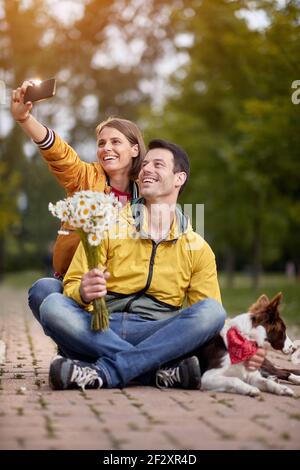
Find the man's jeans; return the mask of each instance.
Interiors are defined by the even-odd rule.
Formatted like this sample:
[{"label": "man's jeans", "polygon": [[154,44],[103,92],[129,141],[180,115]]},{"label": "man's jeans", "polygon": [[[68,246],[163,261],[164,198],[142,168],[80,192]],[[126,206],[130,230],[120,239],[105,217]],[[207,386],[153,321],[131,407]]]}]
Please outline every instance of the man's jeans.
[{"label": "man's jeans", "polygon": [[163,364],[186,355],[207,341],[220,331],[223,326],[226,314],[221,304],[212,299],[206,299],[193,305],[168,319],[155,321],[144,319],[137,314],[123,312],[110,314],[110,328],[102,332],[91,331],[91,314],[82,309],[75,301],[59,293],[54,293],[47,296],[41,305],[39,310],[40,316],[39,320],[44,329],[45,333],[51,337],[68,357],[75,358],[89,359],[99,370],[99,375],[105,379],[109,388],[124,386],[133,379],[146,374],[151,371],[159,369]]},{"label": "man's jeans", "polygon": [[53,293],[63,293],[63,286],[61,281],[57,279],[48,277],[50,278],[42,278],[35,282],[29,290],[28,297],[28,303],[30,308],[36,319],[40,322],[40,307],[43,301],[49,295]]}]

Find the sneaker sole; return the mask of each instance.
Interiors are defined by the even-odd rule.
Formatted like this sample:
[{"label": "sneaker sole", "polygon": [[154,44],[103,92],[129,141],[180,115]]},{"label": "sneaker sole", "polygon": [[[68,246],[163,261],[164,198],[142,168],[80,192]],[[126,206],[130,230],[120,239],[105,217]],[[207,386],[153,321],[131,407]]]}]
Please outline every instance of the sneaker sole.
[{"label": "sneaker sole", "polygon": [[188,389],[200,389],[201,387],[201,374],[199,361],[197,357],[193,356],[183,361],[184,366],[187,368],[186,374],[183,374],[182,381],[183,388]]}]

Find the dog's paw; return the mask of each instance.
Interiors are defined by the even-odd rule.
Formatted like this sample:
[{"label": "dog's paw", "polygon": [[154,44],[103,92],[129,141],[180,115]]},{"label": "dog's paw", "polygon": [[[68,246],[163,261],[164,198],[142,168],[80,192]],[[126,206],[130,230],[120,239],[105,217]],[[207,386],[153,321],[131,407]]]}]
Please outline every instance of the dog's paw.
[{"label": "dog's paw", "polygon": [[279,393],[280,395],[291,396],[295,396],[295,392],[290,388],[286,386],[282,385],[280,387]]},{"label": "dog's paw", "polygon": [[256,387],[251,387],[249,390],[248,395],[250,396],[254,396],[252,397],[260,395],[261,391]]},{"label": "dog's paw", "polygon": [[293,346],[297,348],[291,356],[290,358],[292,363],[295,364],[300,364],[300,340],[296,340],[295,342],[294,340]]},{"label": "dog's paw", "polygon": [[288,381],[296,385],[300,385],[300,375],[290,374],[288,378]]}]

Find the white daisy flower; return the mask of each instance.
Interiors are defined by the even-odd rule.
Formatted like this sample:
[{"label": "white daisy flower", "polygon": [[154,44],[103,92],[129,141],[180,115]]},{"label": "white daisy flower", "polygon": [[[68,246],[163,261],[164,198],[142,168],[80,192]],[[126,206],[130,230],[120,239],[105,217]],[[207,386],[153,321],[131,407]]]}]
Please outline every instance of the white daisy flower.
[{"label": "white daisy flower", "polygon": [[[62,221],[66,222],[76,229],[80,235],[88,260],[89,270],[98,267],[99,261],[98,262],[97,248],[100,244],[105,232],[116,222],[117,222],[122,205],[113,194],[106,194],[88,190],[77,192],[71,197],[65,199],[54,204],[50,203],[49,208],[50,212]],[[108,312],[106,308],[104,299],[100,303],[96,299],[93,303],[94,311],[92,317],[92,329],[97,331],[106,329],[109,324]],[[60,229],[61,234],[66,232]]]},{"label": "white daisy flower", "polygon": [[101,242],[102,239],[101,234],[100,232],[93,232],[88,234],[88,241],[91,246],[98,246]]},{"label": "white daisy flower", "polygon": [[86,233],[94,232],[98,232],[103,239],[103,232],[107,230],[118,218],[118,212],[122,207],[113,193],[107,194],[87,190],[78,192],[71,197],[65,199],[54,204],[50,203],[49,208],[53,215],[57,217],[62,221],[68,223],[75,228],[80,229]]}]

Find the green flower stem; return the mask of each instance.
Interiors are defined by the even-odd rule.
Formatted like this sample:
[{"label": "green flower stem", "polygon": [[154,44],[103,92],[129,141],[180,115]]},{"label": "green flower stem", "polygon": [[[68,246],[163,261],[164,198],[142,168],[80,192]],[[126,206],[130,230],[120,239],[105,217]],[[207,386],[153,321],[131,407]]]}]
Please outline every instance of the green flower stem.
[{"label": "green flower stem", "polygon": [[94,311],[91,326],[92,330],[97,331],[102,331],[108,328],[109,326],[109,316],[108,312],[104,298],[98,298],[100,299],[96,299],[93,301]]},{"label": "green flower stem", "polygon": [[[109,327],[109,315],[104,298],[100,298],[93,301],[93,308],[91,324],[91,329],[94,331],[103,331]],[[99,246],[93,246],[88,243],[87,234],[81,230],[78,230],[86,255],[88,263],[89,270],[96,268],[99,268],[100,262],[100,253]]]}]

